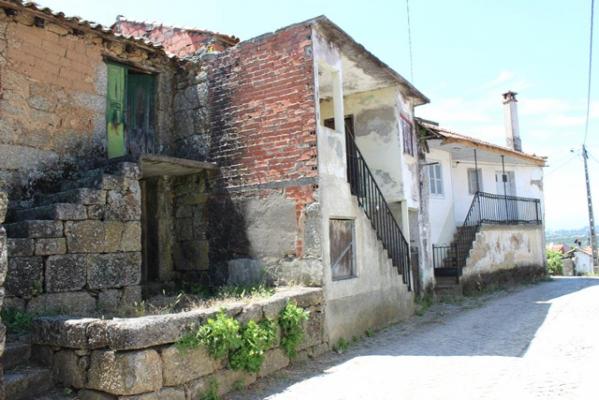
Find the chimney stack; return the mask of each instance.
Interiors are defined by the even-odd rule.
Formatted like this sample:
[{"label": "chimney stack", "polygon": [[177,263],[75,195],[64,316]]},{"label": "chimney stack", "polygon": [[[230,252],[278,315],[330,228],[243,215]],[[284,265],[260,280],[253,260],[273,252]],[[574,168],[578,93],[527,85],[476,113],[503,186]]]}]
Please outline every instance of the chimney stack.
[{"label": "chimney stack", "polygon": [[516,92],[508,91],[501,96],[503,96],[504,112],[504,120],[506,132],[506,137],[507,147],[511,148],[517,151],[522,151],[521,141],[519,131],[519,124],[518,120]]}]

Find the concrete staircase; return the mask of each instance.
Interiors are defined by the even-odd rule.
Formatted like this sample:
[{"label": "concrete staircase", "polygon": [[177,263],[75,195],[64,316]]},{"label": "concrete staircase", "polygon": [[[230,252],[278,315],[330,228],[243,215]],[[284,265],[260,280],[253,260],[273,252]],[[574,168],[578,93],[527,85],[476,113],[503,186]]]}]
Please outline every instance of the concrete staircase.
[{"label": "concrete staircase", "polygon": [[465,267],[468,258],[478,231],[478,226],[459,226],[454,234],[446,255],[442,261],[442,267],[435,267],[435,277],[454,277],[459,278],[460,273],[460,269]]},{"label": "concrete staircase", "polygon": [[452,300],[463,295],[463,290],[458,277],[439,276],[435,278],[436,282],[435,287],[435,297],[440,301],[448,300]]}]

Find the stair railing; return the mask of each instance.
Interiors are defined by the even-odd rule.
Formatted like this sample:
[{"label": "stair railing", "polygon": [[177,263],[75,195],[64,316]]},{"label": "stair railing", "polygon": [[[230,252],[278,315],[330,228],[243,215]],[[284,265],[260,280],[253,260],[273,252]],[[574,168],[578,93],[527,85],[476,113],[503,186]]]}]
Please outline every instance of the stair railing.
[{"label": "stair railing", "polygon": [[433,258],[434,268],[442,268],[447,266],[458,269],[458,274],[461,274],[461,270],[465,265],[469,253],[471,249],[477,232],[482,224],[503,224],[507,225],[528,224],[542,225],[542,212],[540,204],[540,199],[501,195],[482,192],[475,192],[473,199],[463,224],[458,230],[455,240],[450,245],[444,246],[433,245]]},{"label": "stair railing", "polygon": [[411,290],[410,252],[409,245],[402,232],[386,201],[363,156],[357,146],[351,133],[346,132],[347,178],[350,185],[352,195],[356,196],[360,207],[364,210],[384,247],[388,252],[394,266],[398,267],[398,273],[402,274],[403,282],[408,285],[408,289]]}]

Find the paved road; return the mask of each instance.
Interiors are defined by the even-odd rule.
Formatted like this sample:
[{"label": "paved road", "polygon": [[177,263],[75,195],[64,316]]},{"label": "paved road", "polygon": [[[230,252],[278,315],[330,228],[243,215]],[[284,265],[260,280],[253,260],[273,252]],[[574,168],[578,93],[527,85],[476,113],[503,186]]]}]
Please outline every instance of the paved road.
[{"label": "paved road", "polygon": [[461,400],[502,399],[599,399],[599,278],[562,278],[552,281],[496,294],[483,299],[471,299],[460,305],[437,305],[426,314],[389,328],[359,342],[342,355],[332,353],[322,356],[315,362],[300,364],[256,384],[247,392],[234,394],[228,399],[274,399],[278,400],[351,399],[457,399]]}]

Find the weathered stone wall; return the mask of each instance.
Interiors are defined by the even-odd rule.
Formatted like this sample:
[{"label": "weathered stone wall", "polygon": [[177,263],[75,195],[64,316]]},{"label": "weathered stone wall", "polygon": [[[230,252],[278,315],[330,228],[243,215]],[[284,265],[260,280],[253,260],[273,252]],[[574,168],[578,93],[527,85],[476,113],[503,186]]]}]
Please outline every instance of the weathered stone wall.
[{"label": "weathered stone wall", "polygon": [[[313,62],[311,50],[311,31],[309,27],[298,25],[244,42],[219,54],[202,58],[202,64],[179,69],[174,103],[176,156],[216,162],[220,172],[212,177],[205,186],[209,196],[207,201],[209,256],[210,274],[215,282],[231,279],[237,282],[259,278],[263,269],[289,271],[295,280],[302,272],[294,274],[289,269],[298,268],[298,259],[306,254],[304,235],[307,206],[316,202],[317,180]],[[296,264],[291,268],[287,268],[291,262]]]},{"label": "weathered stone wall", "polygon": [[36,17],[25,9],[17,9],[12,16],[0,12],[0,74],[2,95],[0,99],[0,181],[5,180],[12,199],[17,199],[33,191],[29,184],[42,178],[46,180],[60,178],[64,173],[80,168],[87,168],[106,159],[106,135],[105,122],[107,82],[105,60],[122,61],[159,72],[156,131],[162,135],[161,146],[172,131],[171,109],[174,62],[158,51],[141,49],[125,41],[111,40],[91,32],[82,32],[61,23],[57,19]]},{"label": "weathered stone wall", "polygon": [[501,284],[538,279],[546,273],[545,266],[544,231],[542,225],[483,225],[477,234],[462,274],[461,281],[465,292],[470,292],[492,284]]},{"label": "weathered stone wall", "polygon": [[[15,217],[22,221],[5,224],[8,235],[8,273],[6,281],[7,306],[37,314],[65,313],[91,315],[97,312],[112,312],[124,306],[130,306],[141,299],[140,281],[141,275],[141,211],[139,179],[139,170],[135,164],[124,163],[118,175],[101,174],[99,189],[86,189],[78,194],[77,202],[60,204],[52,220],[37,220],[34,216],[41,208],[16,211]],[[46,198],[52,202],[52,194]]]},{"label": "weathered stone wall", "polygon": [[209,264],[208,256],[209,252],[207,236],[207,214],[206,173],[174,178],[172,183],[175,242],[173,249],[174,269],[179,272],[192,272],[207,271]]},{"label": "weathered stone wall", "polygon": [[[218,384],[218,394],[224,394],[240,385],[245,386],[288,365],[291,361],[277,343],[266,354],[265,361],[257,374],[229,369],[224,363],[211,358],[203,346],[183,352],[178,350],[175,343],[190,327],[199,325],[215,315],[216,309],[190,311],[185,313],[110,320],[91,319],[69,320],[62,318],[43,318],[34,322],[32,340],[35,345],[34,351],[38,358],[51,367],[57,380],[65,386],[78,390],[79,398],[113,400],[125,398],[130,399],[201,399],[214,381]],[[240,303],[227,306],[226,312],[242,323],[252,320],[275,319],[288,300],[292,299],[310,312],[310,317],[304,326],[305,337],[298,347],[298,359],[305,359],[328,350],[328,345],[323,336],[323,325],[324,315],[322,291],[318,289],[294,288],[281,290],[270,298],[247,304]]]},{"label": "weathered stone wall", "polygon": [[[7,248],[6,233],[2,225],[1,225],[4,221],[7,208],[7,204],[8,200],[6,195],[4,192],[0,192],[0,309],[2,308],[4,299],[4,291],[3,287],[7,271]],[[4,399],[3,370],[2,356],[5,348],[6,329],[0,318],[0,399]]]}]

